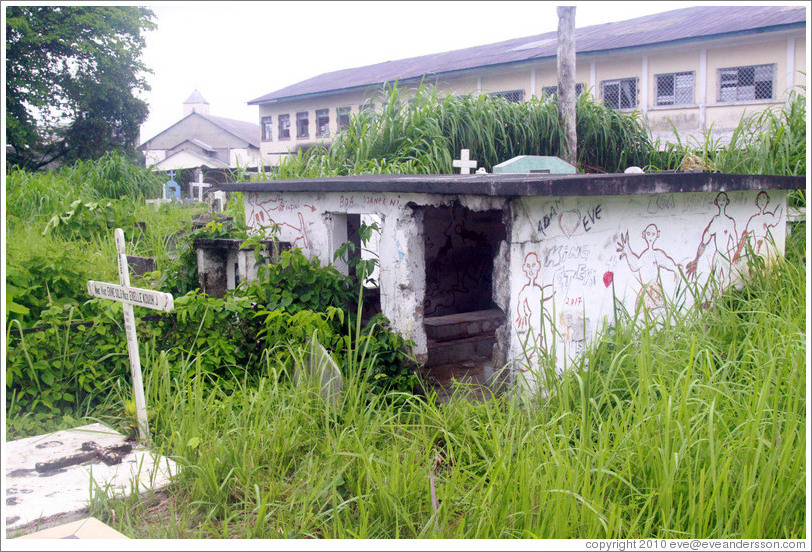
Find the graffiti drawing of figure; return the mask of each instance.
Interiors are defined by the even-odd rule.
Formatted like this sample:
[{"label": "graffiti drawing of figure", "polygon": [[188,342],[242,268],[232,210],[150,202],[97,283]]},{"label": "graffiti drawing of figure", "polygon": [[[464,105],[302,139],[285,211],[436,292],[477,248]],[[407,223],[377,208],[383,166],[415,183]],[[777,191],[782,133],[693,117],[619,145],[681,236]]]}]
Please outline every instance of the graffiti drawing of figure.
[{"label": "graffiti drawing of figure", "polygon": [[642,286],[636,301],[636,309],[642,302],[646,309],[650,310],[664,305],[660,274],[661,268],[671,271],[676,279],[679,274],[679,265],[662,249],[655,247],[655,243],[660,236],[660,232],[656,224],[650,224],[642,231],[642,236],[648,246],[638,255],[630,248],[628,231],[622,236],[617,244],[621,259],[625,258],[631,271],[637,273],[637,278]]},{"label": "graffiti drawing of figure", "polygon": [[686,264],[686,272],[689,278],[695,278],[698,261],[710,244],[713,248],[713,254],[711,260],[711,273],[716,279],[720,289],[724,290],[729,282],[730,264],[737,259],[736,251],[739,240],[735,220],[726,213],[726,209],[730,202],[726,192],[720,192],[713,202],[718,207],[718,213],[714,215],[704,231],[694,260]]},{"label": "graffiti drawing of figure", "polygon": [[258,194],[249,194],[246,203],[249,208],[246,222],[252,227],[256,229],[262,226],[278,226],[279,228],[286,227],[291,229],[295,236],[291,241],[291,246],[295,248],[300,247],[306,250],[310,248],[304,219],[300,211],[296,213],[299,224],[298,226],[285,222],[277,223],[271,213],[273,211],[283,212],[282,204],[284,203],[280,196],[264,202],[258,202]]},{"label": "graffiti drawing of figure", "polygon": [[553,285],[541,286],[536,282],[541,271],[541,263],[538,256],[535,252],[530,252],[525,257],[522,269],[527,278],[527,282],[520,291],[518,297],[516,325],[520,331],[529,329],[532,320],[537,319],[540,314],[539,310],[540,308],[549,319],[549,314],[543,304],[552,298],[553,293],[549,292],[545,295],[545,288],[552,288]]},{"label": "graffiti drawing of figure", "polygon": [[782,211],[780,207],[776,208],[773,212],[766,211],[766,208],[770,201],[769,195],[764,191],[760,191],[756,198],[755,203],[759,210],[758,213],[750,217],[741,238],[739,246],[739,253],[746,242],[750,239],[753,250],[756,255],[767,255],[769,246],[767,237],[770,233],[770,228],[776,227],[780,222]]}]

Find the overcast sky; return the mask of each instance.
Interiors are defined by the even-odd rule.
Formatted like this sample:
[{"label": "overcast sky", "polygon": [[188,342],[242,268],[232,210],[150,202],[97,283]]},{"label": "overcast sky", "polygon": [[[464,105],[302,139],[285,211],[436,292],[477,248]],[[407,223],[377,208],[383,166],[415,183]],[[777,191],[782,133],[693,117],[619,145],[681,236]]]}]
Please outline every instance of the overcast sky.
[{"label": "overcast sky", "polygon": [[[245,121],[258,122],[258,106],[247,106],[250,100],[325,72],[468,47],[555,31],[558,23],[556,6],[564,2],[528,1],[428,1],[406,2],[386,1],[210,2],[155,2],[146,4],[155,12],[158,29],[147,34],[143,60],[153,72],[148,79],[152,89],[143,97],[150,105],[150,116],[141,128],[141,142],[151,138],[182,118],[182,104],[196,88],[209,103],[211,114]],[[703,2],[596,2],[569,2],[576,7],[576,27],[610,22],[696,5]]]}]

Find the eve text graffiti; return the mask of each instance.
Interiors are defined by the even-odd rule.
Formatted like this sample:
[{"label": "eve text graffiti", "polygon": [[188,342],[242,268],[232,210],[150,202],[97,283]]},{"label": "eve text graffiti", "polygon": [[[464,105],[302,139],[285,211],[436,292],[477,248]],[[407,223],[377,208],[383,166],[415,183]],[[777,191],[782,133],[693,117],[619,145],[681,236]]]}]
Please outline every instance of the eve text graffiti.
[{"label": "eve text graffiti", "polygon": [[558,223],[558,227],[565,236],[569,238],[581,228],[586,232],[593,230],[602,216],[602,205],[598,204],[584,211],[577,209],[572,209],[564,211],[560,210],[559,206],[552,204],[546,214],[543,215],[537,224],[537,229],[542,235],[546,236],[554,220]]}]

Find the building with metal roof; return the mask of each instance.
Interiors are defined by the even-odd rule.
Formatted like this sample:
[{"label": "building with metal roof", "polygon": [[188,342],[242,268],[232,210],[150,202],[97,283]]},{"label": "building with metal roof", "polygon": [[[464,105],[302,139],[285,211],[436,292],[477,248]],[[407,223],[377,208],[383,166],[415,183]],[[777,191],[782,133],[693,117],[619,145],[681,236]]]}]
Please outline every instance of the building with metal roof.
[{"label": "building with metal roof", "polygon": [[260,139],[259,126],[253,123],[215,116],[209,113],[209,104],[196,89],[183,104],[184,117],[157,135],[138,146],[145,154],[147,166],[151,166],[158,170],[173,170],[194,168],[223,169],[242,167],[257,167],[260,158],[259,153]]},{"label": "building with metal roof", "polygon": [[[803,84],[806,71],[806,6],[698,6],[610,23],[575,29],[577,90],[619,110],[639,110],[654,137],[673,137],[673,127],[683,135],[710,132],[723,138],[731,132],[743,114],[783,104],[789,91]],[[555,94],[557,81],[556,61],[557,31],[490,44],[325,73],[248,101],[259,108],[263,162],[277,163],[281,156],[320,142],[328,142],[353,113],[370,105],[382,85],[398,81],[400,86],[427,82],[450,94],[483,93],[518,101]]]}]

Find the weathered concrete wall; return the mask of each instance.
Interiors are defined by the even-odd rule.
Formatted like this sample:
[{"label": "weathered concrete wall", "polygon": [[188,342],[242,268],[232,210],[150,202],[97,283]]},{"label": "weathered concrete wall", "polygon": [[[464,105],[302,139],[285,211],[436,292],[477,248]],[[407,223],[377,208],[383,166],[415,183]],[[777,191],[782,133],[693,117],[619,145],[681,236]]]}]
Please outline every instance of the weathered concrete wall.
[{"label": "weathered concrete wall", "polygon": [[[425,358],[427,351],[427,339],[423,325],[426,294],[426,242],[424,214],[426,208],[451,207],[477,213],[489,211],[505,211],[507,203],[504,199],[467,196],[434,196],[427,194],[328,193],[265,193],[251,192],[245,195],[246,221],[253,229],[269,228],[272,222],[279,226],[279,239],[302,249],[307,256],[319,258],[322,264],[333,263],[333,254],[347,239],[346,214],[366,214],[379,216],[381,229],[378,243],[380,300],[382,312],[405,337],[415,342],[415,353],[419,359]],[[434,231],[444,224],[437,216],[430,216],[429,224],[432,234],[431,244],[435,244],[441,236],[434,236]],[[461,244],[466,222],[459,218],[454,226],[459,226],[460,235],[453,227],[450,233]],[[485,245],[495,254],[499,247],[490,236]],[[482,218],[482,214],[473,214],[471,219]],[[495,215],[484,216],[490,222]],[[489,281],[481,289],[491,286]],[[344,269],[341,262],[337,268]],[[483,297],[476,300],[484,303]],[[487,229],[494,225],[489,222]],[[463,309],[472,307],[466,304]]]},{"label": "weathered concrete wall", "polygon": [[[738,272],[746,266],[742,236],[746,231],[753,249],[760,255],[784,251],[786,192],[775,191],[756,191],[666,194],[604,197],[524,198],[514,203],[511,242],[511,319],[513,327],[509,357],[519,360],[514,367],[517,372],[531,373],[539,367],[539,357],[557,350],[556,369],[563,370],[604,326],[614,321],[614,298],[630,313],[643,308],[656,317],[669,304],[676,302],[685,306],[692,304],[694,297],[687,289],[690,283],[705,284],[712,273],[719,287],[724,288],[736,282]],[[775,244],[770,244],[767,234],[772,236]],[[728,260],[740,257],[732,266]]]},{"label": "weathered concrete wall", "polygon": [[[330,264],[334,251],[347,239],[346,214],[376,214],[381,222],[379,249],[381,311],[404,336],[414,341],[417,359],[425,359],[428,344],[423,322],[427,315],[476,310],[495,304],[507,314],[507,323],[498,330],[493,361],[510,364],[515,375],[525,374],[532,383],[542,358],[556,352],[556,367],[559,372],[572,363],[606,325],[613,322],[615,300],[630,313],[641,308],[656,316],[673,300],[690,305],[694,297],[685,291],[689,284],[706,282],[711,275],[722,289],[736,282],[737,271],[745,265],[746,241],[759,256],[784,252],[786,192],[778,190],[605,196],[504,198],[488,196],[342,192],[247,192],[246,197],[246,220],[255,230],[279,224],[279,239],[301,248],[309,256]],[[457,263],[479,274],[479,278],[468,278],[465,271],[454,270]]]}]

